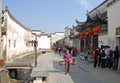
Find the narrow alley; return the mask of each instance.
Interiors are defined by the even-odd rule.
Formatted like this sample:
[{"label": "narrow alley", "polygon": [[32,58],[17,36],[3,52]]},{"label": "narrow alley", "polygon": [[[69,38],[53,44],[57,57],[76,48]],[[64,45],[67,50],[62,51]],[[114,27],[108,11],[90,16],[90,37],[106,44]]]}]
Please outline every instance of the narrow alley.
[{"label": "narrow alley", "polygon": [[[36,0],[38,1],[33,0],[29,1],[29,5],[27,0],[0,0],[0,83],[120,83],[120,11],[116,10],[120,8],[120,0],[58,0],[60,1],[55,0],[51,1],[52,0]],[[78,63],[72,64],[73,59],[71,59],[71,55]],[[58,63],[62,60],[65,64],[61,65]],[[70,71],[68,70],[70,65]],[[64,60],[63,58],[64,55]]]}]

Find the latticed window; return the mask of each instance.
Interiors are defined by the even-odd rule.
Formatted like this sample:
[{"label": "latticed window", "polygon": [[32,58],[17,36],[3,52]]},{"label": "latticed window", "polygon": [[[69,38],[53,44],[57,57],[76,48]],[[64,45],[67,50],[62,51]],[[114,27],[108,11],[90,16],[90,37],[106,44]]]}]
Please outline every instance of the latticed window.
[{"label": "latticed window", "polygon": [[107,11],[101,14],[100,15],[101,18],[105,20],[107,19]]},{"label": "latticed window", "polygon": [[101,33],[104,33],[108,32],[108,28],[107,24],[103,24],[102,26],[101,24]]}]

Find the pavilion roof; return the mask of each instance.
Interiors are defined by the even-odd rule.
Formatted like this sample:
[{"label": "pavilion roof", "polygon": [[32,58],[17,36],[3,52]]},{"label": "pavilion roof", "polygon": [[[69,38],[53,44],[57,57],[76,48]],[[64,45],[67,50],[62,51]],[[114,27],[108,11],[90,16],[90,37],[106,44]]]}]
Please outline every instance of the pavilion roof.
[{"label": "pavilion roof", "polygon": [[107,24],[107,22],[104,18],[103,20],[102,17],[98,14],[97,13],[93,22],[94,23],[103,24]]},{"label": "pavilion roof", "polygon": [[107,20],[103,19],[100,14],[96,14],[92,19],[89,14],[87,14],[87,18],[85,22],[81,22],[77,20],[76,19],[77,26],[76,27],[77,29],[75,30],[79,32],[84,30],[89,27],[92,27],[99,24],[107,24]]}]

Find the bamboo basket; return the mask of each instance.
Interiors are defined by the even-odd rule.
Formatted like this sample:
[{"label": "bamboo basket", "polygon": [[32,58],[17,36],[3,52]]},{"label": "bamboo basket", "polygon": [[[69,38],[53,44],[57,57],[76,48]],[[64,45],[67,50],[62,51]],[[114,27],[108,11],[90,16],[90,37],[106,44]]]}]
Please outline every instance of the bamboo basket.
[{"label": "bamboo basket", "polygon": [[[77,64],[77,60],[74,58],[72,58],[70,62],[71,65],[76,65]],[[60,66],[65,65],[65,61],[59,61],[58,63]]]},{"label": "bamboo basket", "polygon": [[74,58],[72,58],[70,63],[72,64],[70,65],[76,65],[77,64],[77,60]]},{"label": "bamboo basket", "polygon": [[65,61],[59,61],[58,64],[62,66],[63,65],[65,65]]}]

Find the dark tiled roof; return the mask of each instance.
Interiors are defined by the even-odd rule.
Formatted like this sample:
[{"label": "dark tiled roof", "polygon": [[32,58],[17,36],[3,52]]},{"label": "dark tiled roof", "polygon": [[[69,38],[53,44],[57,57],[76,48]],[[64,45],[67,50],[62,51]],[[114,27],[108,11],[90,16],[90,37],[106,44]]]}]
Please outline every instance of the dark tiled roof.
[{"label": "dark tiled roof", "polygon": [[88,14],[87,17],[86,23],[93,22],[94,21]]}]

